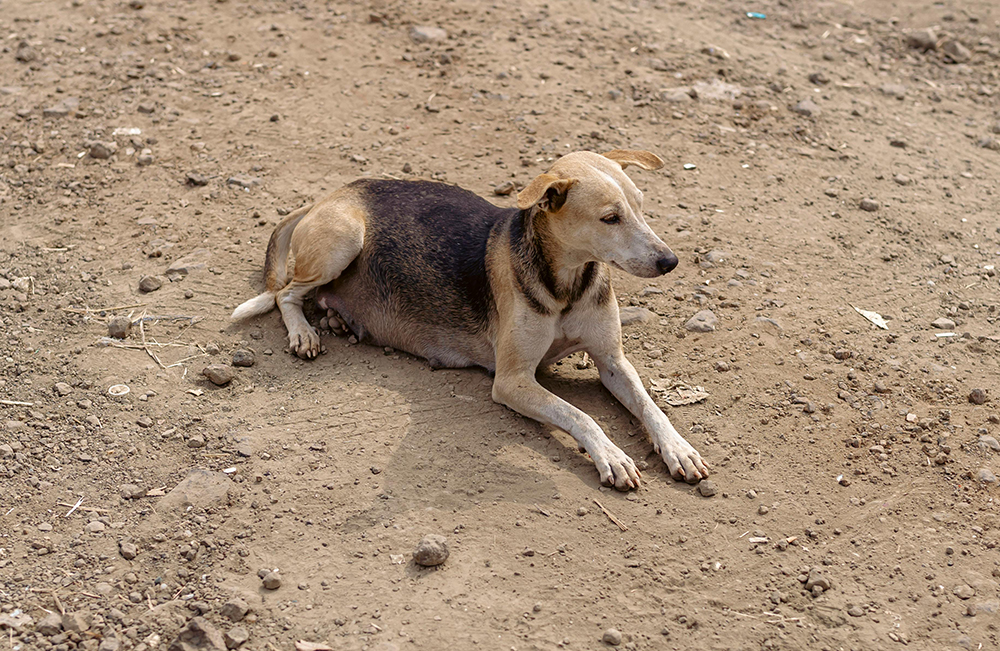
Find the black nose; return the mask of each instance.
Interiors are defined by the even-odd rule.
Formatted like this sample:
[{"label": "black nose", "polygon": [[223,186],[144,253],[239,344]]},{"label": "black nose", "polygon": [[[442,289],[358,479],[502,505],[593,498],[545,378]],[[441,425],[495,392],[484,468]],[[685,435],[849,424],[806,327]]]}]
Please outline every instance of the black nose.
[{"label": "black nose", "polygon": [[673,253],[660,257],[657,261],[657,269],[661,275],[668,273],[676,267],[678,263],[678,258]]}]

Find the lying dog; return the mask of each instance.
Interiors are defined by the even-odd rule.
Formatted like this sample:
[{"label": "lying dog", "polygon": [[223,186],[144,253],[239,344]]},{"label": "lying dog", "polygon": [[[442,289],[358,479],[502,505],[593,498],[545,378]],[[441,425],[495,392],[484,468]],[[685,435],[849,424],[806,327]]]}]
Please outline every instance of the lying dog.
[{"label": "lying dog", "polygon": [[[433,367],[481,366],[494,373],[493,399],[522,414],[569,433],[595,462],[602,482],[622,490],[639,486],[640,474],[634,462],[610,440],[592,418],[542,387],[535,378],[537,368],[582,350],[591,354],[606,388],[640,420],[674,477],[693,483],[708,475],[708,466],[650,398],[634,368],[623,354],[618,304],[610,282],[610,265],[639,277],[653,278],[671,271],[679,260],[643,220],[641,193],[623,170],[630,164],[647,170],[661,168],[663,161],[650,152],[617,150],[606,153],[578,152],[564,156],[517,195],[517,209],[502,209],[459,187],[426,181],[360,180],[283,218],[268,241],[265,265],[266,292],[240,305],[231,316],[235,320],[266,313],[277,304],[289,334],[289,346],[299,357],[313,359],[320,351],[320,338],[301,311],[306,294],[317,287],[316,304],[341,320],[360,338],[427,358]],[[289,281],[287,261],[294,258],[294,273]]]}]

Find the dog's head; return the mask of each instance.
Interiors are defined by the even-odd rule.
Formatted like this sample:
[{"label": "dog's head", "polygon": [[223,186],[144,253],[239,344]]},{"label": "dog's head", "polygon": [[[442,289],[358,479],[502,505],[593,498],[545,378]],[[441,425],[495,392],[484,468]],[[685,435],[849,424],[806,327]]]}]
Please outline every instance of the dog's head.
[{"label": "dog's head", "polygon": [[613,265],[633,275],[648,278],[663,275],[676,267],[678,261],[672,250],[647,226],[642,213],[643,195],[623,170],[630,164],[648,170],[661,168],[664,162],[656,155],[646,151],[628,150],[613,150],[602,155],[591,152],[574,152],[559,159],[547,173],[539,175],[517,195],[517,207],[525,211],[536,207],[548,215],[547,227],[568,263],[583,263],[595,260]]}]

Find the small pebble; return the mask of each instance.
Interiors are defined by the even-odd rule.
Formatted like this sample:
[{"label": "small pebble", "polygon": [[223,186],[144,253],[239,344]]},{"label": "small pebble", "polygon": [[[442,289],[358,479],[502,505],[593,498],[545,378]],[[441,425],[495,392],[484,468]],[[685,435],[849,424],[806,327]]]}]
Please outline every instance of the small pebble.
[{"label": "small pebble", "polygon": [[970,393],[968,397],[969,402],[973,404],[980,405],[984,404],[987,400],[987,394],[985,389],[979,388],[974,388]]},{"label": "small pebble", "polygon": [[440,535],[434,534],[428,534],[419,542],[413,554],[414,561],[419,565],[427,567],[440,565],[446,561],[450,554],[446,538]]},{"label": "small pebble", "polygon": [[128,542],[123,542],[120,546],[120,553],[126,560],[130,560],[134,559],[138,555],[138,551],[137,547],[134,543]]},{"label": "small pebble", "polygon": [[146,275],[140,279],[138,287],[141,292],[148,293],[158,290],[162,287],[162,281],[158,278],[154,276],[150,276]]},{"label": "small pebble", "polygon": [[874,212],[879,210],[880,206],[878,202],[874,200],[869,198],[865,198],[860,201],[859,206],[861,210],[869,212]]},{"label": "small pebble", "polygon": [[700,495],[704,497],[713,497],[716,493],[716,489],[713,482],[710,480],[702,480],[698,485],[697,489]]},{"label": "small pebble", "polygon": [[249,633],[245,627],[241,626],[234,626],[225,633],[225,642],[227,649],[236,649],[246,642],[249,638]]},{"label": "small pebble", "polygon": [[124,339],[129,336],[132,328],[132,321],[127,317],[119,316],[111,319],[108,323],[108,336],[117,339]]},{"label": "small pebble", "polygon": [[204,368],[202,374],[214,384],[218,386],[225,386],[234,378],[235,374],[233,367],[222,364],[214,364]]},{"label": "small pebble", "polygon": [[248,349],[238,349],[233,353],[232,360],[232,365],[238,367],[250,367],[254,365],[255,361],[255,356],[254,352]]},{"label": "small pebble", "polygon": [[602,637],[602,641],[607,644],[613,646],[617,646],[621,644],[622,640],[622,636],[621,632],[614,628],[610,628],[605,630]]},{"label": "small pebble", "polygon": [[513,181],[507,180],[495,186],[493,191],[495,195],[500,196],[506,196],[511,194],[515,191],[516,187]]},{"label": "small pebble", "polygon": [[277,571],[268,571],[262,578],[262,584],[265,589],[270,590],[275,590],[279,588],[282,583],[280,575]]}]

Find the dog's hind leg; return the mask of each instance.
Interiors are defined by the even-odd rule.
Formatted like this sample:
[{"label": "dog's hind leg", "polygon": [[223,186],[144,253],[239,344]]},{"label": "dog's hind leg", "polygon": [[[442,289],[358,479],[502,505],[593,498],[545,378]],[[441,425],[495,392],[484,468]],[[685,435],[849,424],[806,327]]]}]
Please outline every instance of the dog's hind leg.
[{"label": "dog's hind leg", "polygon": [[295,261],[293,277],[289,283],[277,293],[276,301],[288,332],[290,349],[301,358],[312,359],[320,353],[320,341],[318,333],[307,321],[302,310],[303,301],[309,292],[336,279],[360,253],[363,244],[365,227],[364,215],[357,205],[348,200],[340,201],[334,200],[327,204],[321,204],[298,224],[292,236],[290,249]]}]

